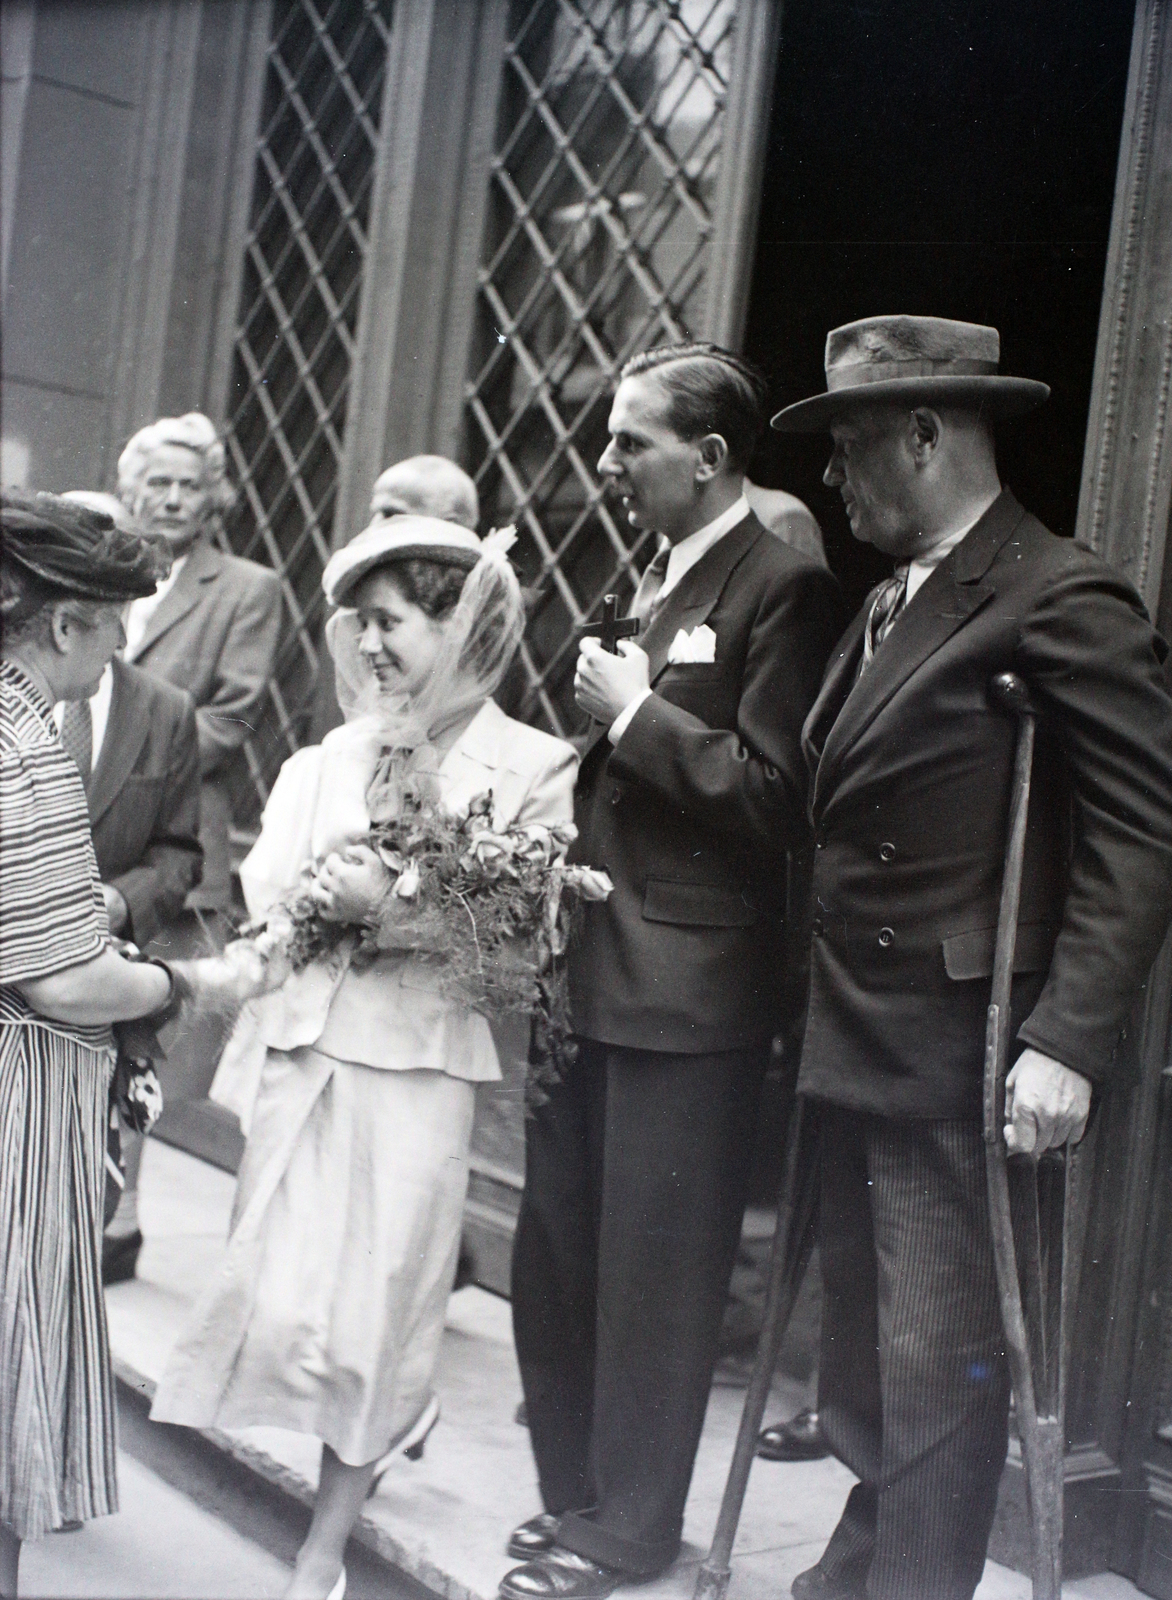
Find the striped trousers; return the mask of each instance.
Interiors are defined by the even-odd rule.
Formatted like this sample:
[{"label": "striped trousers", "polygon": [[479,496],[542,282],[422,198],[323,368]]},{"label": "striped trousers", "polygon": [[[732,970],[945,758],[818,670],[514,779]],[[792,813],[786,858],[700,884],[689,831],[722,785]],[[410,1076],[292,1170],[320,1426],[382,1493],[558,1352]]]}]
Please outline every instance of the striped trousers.
[{"label": "striped trousers", "polygon": [[826,1576],[875,1600],[970,1600],[981,1577],[1007,1446],[1009,1385],[987,1212],[984,1147],[978,1122],[893,1120],[823,1105],[821,1254],[824,1298],[818,1409],[822,1426],[835,1454],[860,1477],[819,1565]]}]

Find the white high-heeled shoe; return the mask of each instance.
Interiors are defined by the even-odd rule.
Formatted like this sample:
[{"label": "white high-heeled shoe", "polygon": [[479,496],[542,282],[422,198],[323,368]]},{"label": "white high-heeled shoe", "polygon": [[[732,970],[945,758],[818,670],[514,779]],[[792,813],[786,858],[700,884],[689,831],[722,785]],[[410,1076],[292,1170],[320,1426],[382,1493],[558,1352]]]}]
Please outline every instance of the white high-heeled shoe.
[{"label": "white high-heeled shoe", "polygon": [[440,1418],[441,1408],[437,1395],[432,1394],[419,1416],[409,1428],[377,1462],[367,1495],[368,1499],[375,1495],[383,1477],[399,1454],[414,1462],[422,1458],[427,1438]]}]

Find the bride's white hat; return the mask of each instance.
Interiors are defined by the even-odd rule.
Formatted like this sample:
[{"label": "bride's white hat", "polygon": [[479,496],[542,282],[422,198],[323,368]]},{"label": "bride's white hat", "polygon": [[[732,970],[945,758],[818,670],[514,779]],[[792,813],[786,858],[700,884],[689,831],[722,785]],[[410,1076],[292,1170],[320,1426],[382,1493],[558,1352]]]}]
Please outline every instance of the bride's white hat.
[{"label": "bride's white hat", "polygon": [[323,571],[322,587],[330,604],[345,606],[360,581],[372,570],[396,561],[423,558],[460,566],[471,572],[484,553],[484,545],[474,532],[455,524],[416,513],[404,513],[375,521],[332,556]]}]

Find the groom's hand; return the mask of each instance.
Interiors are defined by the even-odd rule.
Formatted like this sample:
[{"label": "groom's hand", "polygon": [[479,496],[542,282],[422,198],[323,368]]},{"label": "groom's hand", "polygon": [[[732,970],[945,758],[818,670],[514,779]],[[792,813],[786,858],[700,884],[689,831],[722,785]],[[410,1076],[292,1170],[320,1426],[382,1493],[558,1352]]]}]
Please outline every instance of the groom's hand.
[{"label": "groom's hand", "polygon": [[597,639],[586,638],[581,641],[574,685],[576,702],[579,708],[608,727],[631,702],[650,688],[649,659],[646,652],[628,640],[618,641],[618,656],[604,651]]},{"label": "groom's hand", "polygon": [[357,844],[326,856],[309,891],[325,919],[349,923],[362,923],[374,915],[390,887],[390,875],[376,853],[367,845]]}]

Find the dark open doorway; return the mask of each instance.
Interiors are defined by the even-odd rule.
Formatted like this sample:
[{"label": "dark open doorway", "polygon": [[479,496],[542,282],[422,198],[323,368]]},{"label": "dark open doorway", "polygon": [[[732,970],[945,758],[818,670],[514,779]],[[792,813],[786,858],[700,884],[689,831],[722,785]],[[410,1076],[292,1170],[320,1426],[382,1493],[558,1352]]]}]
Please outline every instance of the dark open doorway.
[{"label": "dark open doorway", "polygon": [[[908,4],[906,0],[787,0],[744,350],[768,372],[779,404],[822,389],[825,331],[860,316],[898,312],[934,314],[993,324],[1001,330],[1003,370],[1046,380],[1054,391],[1048,406],[998,441],[1002,475],[1023,502],[1059,534],[1074,528],[1131,34],[1131,7],[1066,0],[976,0]],[[852,540],[838,495],[821,485],[828,441],[769,435],[754,464],[754,479],[799,494],[821,521],[830,560],[854,609],[885,568],[881,558]]]}]

